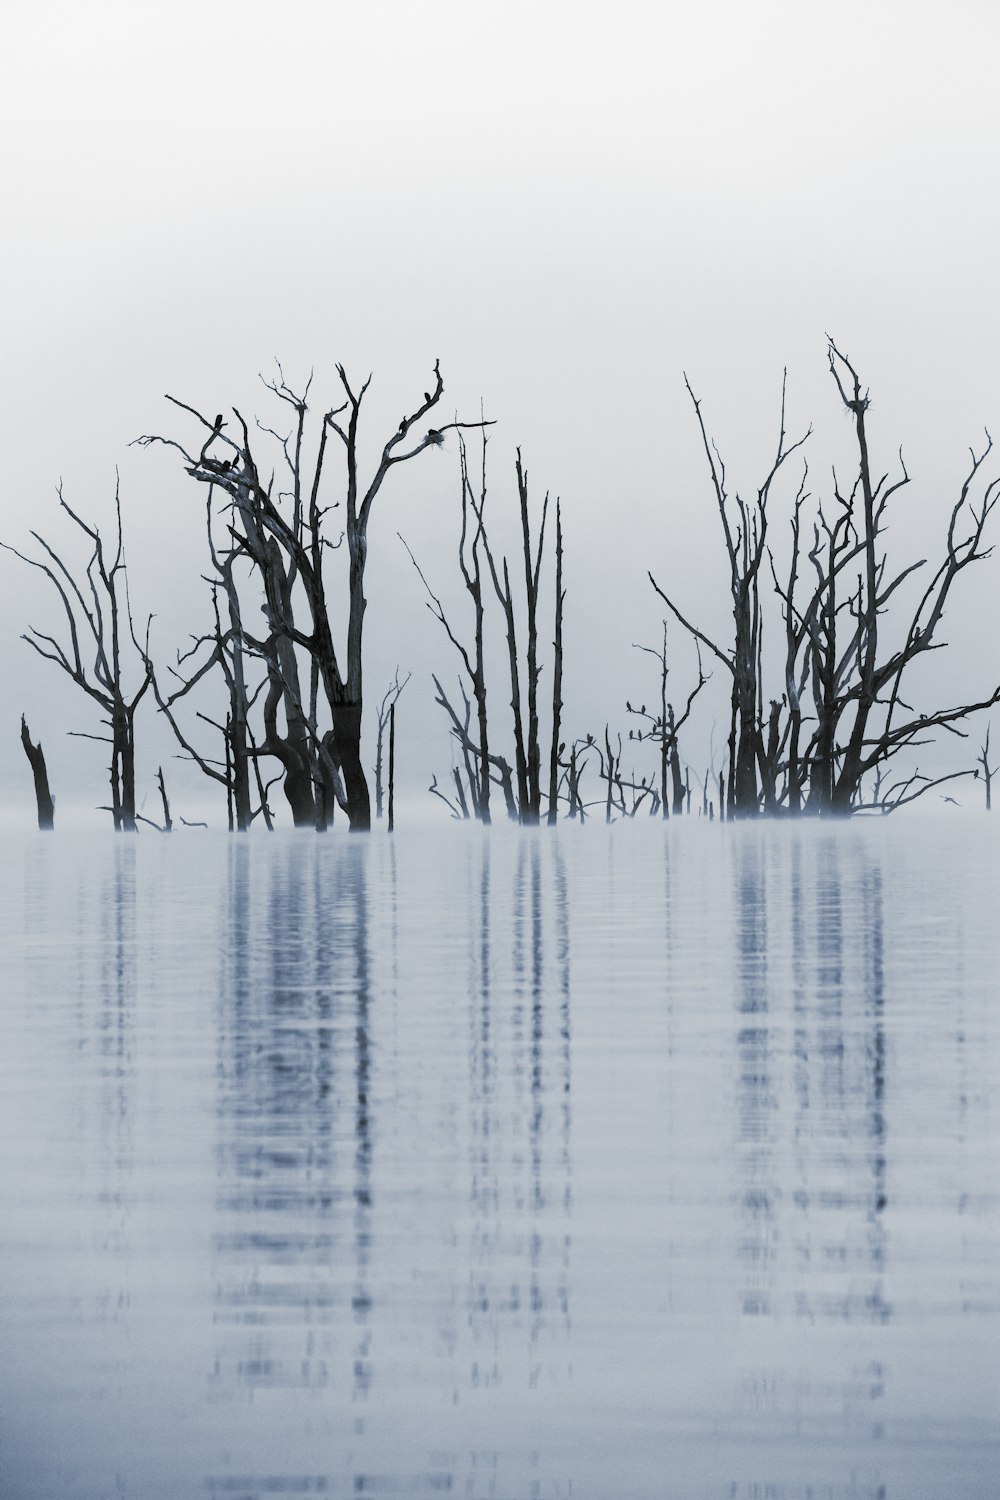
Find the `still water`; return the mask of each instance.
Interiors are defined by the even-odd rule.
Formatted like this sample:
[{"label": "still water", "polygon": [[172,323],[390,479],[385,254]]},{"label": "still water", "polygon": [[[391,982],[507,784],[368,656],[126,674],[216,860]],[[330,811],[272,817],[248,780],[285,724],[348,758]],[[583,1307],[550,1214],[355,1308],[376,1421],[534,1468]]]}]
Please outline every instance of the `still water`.
[{"label": "still water", "polygon": [[445,828],[362,839],[198,834],[8,838],[0,873],[0,1495],[20,1500],[452,1495],[475,1500],[959,1500],[1000,1495],[1000,1017],[999,822],[968,818],[803,828],[638,825],[524,834]]}]

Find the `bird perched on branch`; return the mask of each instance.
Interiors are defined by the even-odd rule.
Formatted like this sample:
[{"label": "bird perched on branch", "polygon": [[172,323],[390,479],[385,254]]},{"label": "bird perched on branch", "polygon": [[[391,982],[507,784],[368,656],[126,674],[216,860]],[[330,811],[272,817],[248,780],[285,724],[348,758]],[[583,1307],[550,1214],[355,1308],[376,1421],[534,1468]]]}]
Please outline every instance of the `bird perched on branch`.
[{"label": "bird perched on branch", "polygon": [[437,445],[443,445],[444,441],[444,435],[439,431],[435,429],[429,429],[427,433],[427,441],[432,444]]},{"label": "bird perched on branch", "polygon": [[216,432],[220,431],[223,425],[223,414],[219,413],[215,418],[213,426]]}]

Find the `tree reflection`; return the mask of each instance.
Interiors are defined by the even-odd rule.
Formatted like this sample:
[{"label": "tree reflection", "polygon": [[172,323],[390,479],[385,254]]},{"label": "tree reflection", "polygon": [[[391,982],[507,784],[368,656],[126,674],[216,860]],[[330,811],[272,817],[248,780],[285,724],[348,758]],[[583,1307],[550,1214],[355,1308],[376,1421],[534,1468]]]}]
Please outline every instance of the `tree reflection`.
[{"label": "tree reflection", "polygon": [[[332,903],[317,851],[293,844],[266,854],[242,843],[230,848],[224,957],[219,1000],[217,1262],[216,1323],[224,1330],[214,1374],[219,1391],[265,1387],[323,1388],[347,1362],[356,1393],[367,1390],[372,1143],[369,1112],[369,956],[364,863],[348,848],[336,852],[337,901]],[[348,1308],[360,1332],[348,1352],[337,1333]],[[347,1259],[354,1267],[351,1286],[332,1268]]]},{"label": "tree reflection", "polygon": [[768,893],[766,871],[758,841],[738,845],[736,931],[738,986],[736,1002],[740,1022],[737,1033],[738,1169],[740,1173],[741,1235],[738,1252],[744,1267],[742,1310],[746,1316],[771,1313],[772,1268],[777,1252],[776,1200],[779,1190],[774,1160],[777,1101],[771,1068],[769,1016]]},{"label": "tree reflection", "polygon": [[[425,1454],[404,1474],[373,1469],[394,1411],[409,1409],[415,1367],[422,1383],[451,1382],[455,1401],[478,1386],[552,1379],[568,1342],[571,1173],[569,921],[564,863],[532,840],[511,859],[485,839],[469,853],[473,920],[450,949],[444,934],[435,935],[450,962],[434,963],[434,1040],[419,1030],[427,1005],[427,979],[413,968],[421,942],[397,904],[395,850],[373,854],[371,844],[243,843],[230,851],[225,951],[220,979],[215,1257],[215,1400],[278,1400],[283,1391],[324,1397],[316,1412],[340,1423],[352,1404],[355,1458],[339,1455],[334,1476],[269,1474],[240,1481],[247,1495],[296,1492],[295,1485],[348,1483],[354,1493],[423,1493],[452,1483],[484,1454]],[[467,1109],[454,1112],[448,1086],[450,1026],[456,1025],[458,1079],[466,1068]],[[231,1479],[218,1475],[207,1482],[223,1495]],[[449,1182],[452,1160],[469,1170]],[[451,1003],[439,994],[454,982]]]},{"label": "tree reflection", "polygon": [[[740,841],[735,869],[737,944],[737,1104],[742,1314],[793,1317],[807,1330],[820,1323],[881,1325],[892,1317],[884,1294],[886,1251],[883,1217],[888,1200],[885,1140],[886,1047],[884,1025],[884,932],[882,874],[878,864],[832,834],[797,839],[784,865],[768,859],[766,843],[752,833]],[[880,1356],[841,1369],[828,1367],[819,1381],[815,1368],[748,1371],[742,1396],[755,1412],[802,1421],[802,1411],[849,1417],[872,1437],[881,1433],[876,1412],[885,1392],[886,1368]]]},{"label": "tree reflection", "polygon": [[[473,1268],[468,1301],[473,1385],[498,1384],[521,1366],[529,1386],[539,1382],[555,1347],[568,1335],[571,1186],[570,1003],[568,904],[565,865],[557,849],[543,848],[534,834],[519,843],[508,889],[497,891],[490,840],[479,847],[478,931],[471,952],[470,978],[474,981],[470,1002],[471,1198],[474,1225]],[[519,1347],[518,1328],[527,1334],[527,1348]],[[500,926],[507,942],[494,939],[494,927]],[[494,1015],[497,1002],[508,1014]]]}]

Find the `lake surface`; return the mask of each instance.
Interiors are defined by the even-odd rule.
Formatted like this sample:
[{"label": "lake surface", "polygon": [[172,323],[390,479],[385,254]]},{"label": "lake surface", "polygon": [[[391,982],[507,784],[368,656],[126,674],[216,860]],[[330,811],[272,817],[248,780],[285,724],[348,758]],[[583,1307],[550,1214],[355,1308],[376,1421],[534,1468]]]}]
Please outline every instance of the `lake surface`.
[{"label": "lake surface", "polygon": [[848,827],[592,826],[524,834],[445,827],[372,836],[10,836],[0,871],[0,1496],[16,1499],[455,1495],[474,1500],[963,1500],[1000,1495],[1000,818],[860,822]]}]

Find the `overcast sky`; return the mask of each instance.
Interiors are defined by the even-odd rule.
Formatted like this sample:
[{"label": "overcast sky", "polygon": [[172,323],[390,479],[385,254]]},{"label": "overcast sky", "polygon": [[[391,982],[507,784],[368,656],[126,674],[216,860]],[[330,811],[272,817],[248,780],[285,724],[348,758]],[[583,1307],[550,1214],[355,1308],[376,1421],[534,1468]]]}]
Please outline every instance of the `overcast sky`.
[{"label": "overcast sky", "polygon": [[[692,610],[723,620],[725,576],[682,371],[697,388],[735,481],[754,488],[773,445],[782,366],[789,367],[789,428],[815,424],[811,461],[817,480],[850,437],[824,364],[827,330],[850,353],[873,390],[872,433],[886,465],[901,442],[914,480],[893,533],[901,560],[933,530],[985,425],[1000,428],[1000,316],[995,267],[1000,210],[995,85],[1000,13],[990,0],[663,4],[413,3],[130,3],[2,0],[3,450],[0,536],[22,546],[31,527],[65,539],[53,492],[61,476],[70,503],[106,522],[118,465],[137,611],[156,613],[165,655],[205,604],[196,584],[201,497],[166,455],[127,446],[141,432],[185,434],[162,396],[168,391],[212,412],[238,404],[274,421],[256,377],[278,357],[292,382],[316,370],[317,411],[333,399],[336,360],[360,379],[373,370],[371,442],[425,390],[435,357],[442,359],[447,414],[498,418],[490,454],[497,511],[510,502],[514,446],[520,442],[534,484],[562,495],[567,536],[569,732],[624,719],[624,698],[655,693],[630,642],[656,639],[661,612],[644,576],[649,565]],[[415,788],[449,767],[448,739],[429,708],[429,668],[451,666],[395,534],[402,530],[442,592],[451,589],[457,461],[453,442],[396,474],[372,520],[368,690],[400,665],[413,670],[408,771]],[[5,690],[0,733],[0,804],[30,804],[29,772],[16,739],[21,709],[46,745],[57,791],[90,803],[104,798],[99,753],[63,733],[95,726],[91,711],[16,639],[20,629],[57,620],[39,577],[0,557]],[[951,629],[971,670],[977,632],[992,636],[979,684],[997,674],[995,579]],[[677,688],[690,665],[677,632]]]}]

